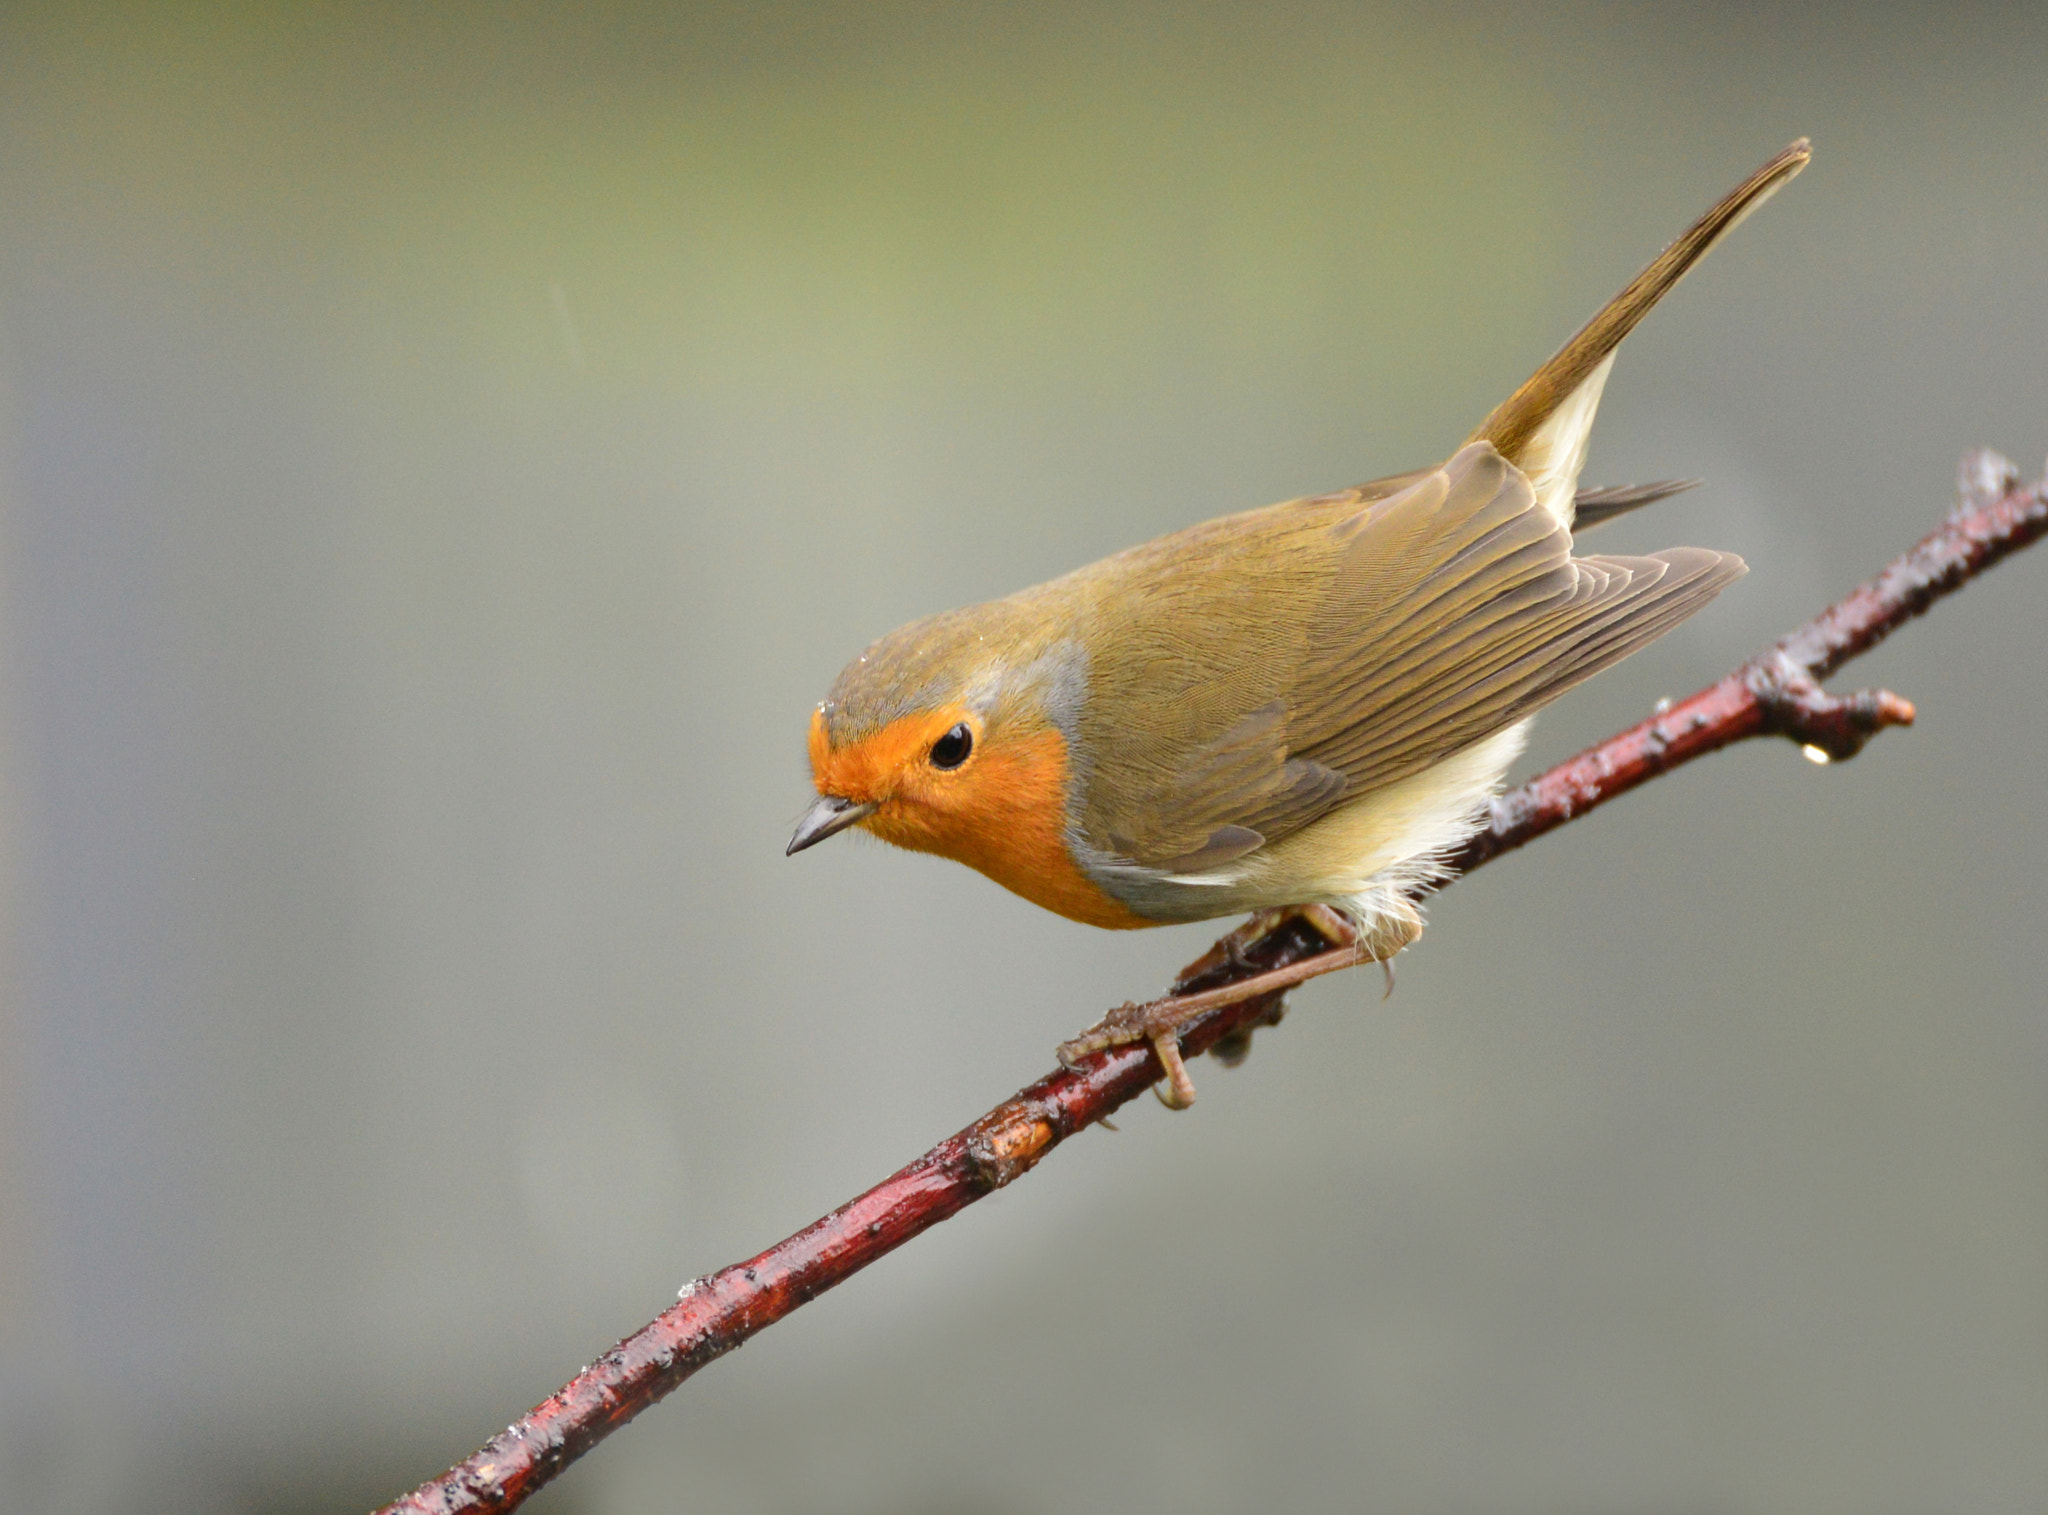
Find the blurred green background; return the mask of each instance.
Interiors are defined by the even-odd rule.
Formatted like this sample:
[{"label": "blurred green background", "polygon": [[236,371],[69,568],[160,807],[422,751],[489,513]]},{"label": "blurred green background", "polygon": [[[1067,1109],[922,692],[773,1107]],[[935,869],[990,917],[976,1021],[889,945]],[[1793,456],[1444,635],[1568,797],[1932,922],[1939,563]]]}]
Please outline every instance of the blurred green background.
[{"label": "blurred green background", "polygon": [[[351,1510],[393,1496],[468,1451],[702,1272],[756,1251],[884,1174],[1049,1065],[1051,1047],[1111,1003],[1152,992],[1212,931],[1103,935],[1051,918],[955,866],[844,841],[788,861],[808,711],[845,658],[903,619],[1009,590],[1196,519],[1434,461],[1713,196],[1799,133],[1817,159],[1634,337],[1611,383],[1587,481],[1702,476],[1709,486],[1601,536],[1606,551],[1693,542],[1742,551],[1753,573],[1707,614],[1545,715],[1526,772],[1711,679],[1893,555],[1939,517],[1962,448],[1990,443],[2037,470],[2048,441],[2048,21],[2041,8],[755,6],[7,8],[0,39],[0,1506],[35,1512]],[[1922,723],[1835,769],[1757,744],[1676,775],[1449,891],[1386,1005],[1374,974],[1317,983],[1240,1071],[1199,1063],[1193,1114],[1144,1107],[720,1363],[569,1474],[532,1508],[564,1515],[654,1511],[2039,1511],[2048,1500],[2047,555],[2012,563],[1849,672],[1917,699]]]}]

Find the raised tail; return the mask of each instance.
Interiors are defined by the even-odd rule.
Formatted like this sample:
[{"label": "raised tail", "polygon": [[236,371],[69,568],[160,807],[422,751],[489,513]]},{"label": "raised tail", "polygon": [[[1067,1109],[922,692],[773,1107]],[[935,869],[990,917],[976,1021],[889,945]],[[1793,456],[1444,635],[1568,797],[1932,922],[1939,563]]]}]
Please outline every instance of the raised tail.
[{"label": "raised tail", "polygon": [[1803,137],[1784,148],[1709,210],[1671,244],[1483,422],[1465,441],[1488,441],[1531,479],[1540,501],[1567,525],[1571,524],[1574,494],[1592,423],[1616,348],[1638,322],[1712,246],[1808,163],[1811,146]]}]

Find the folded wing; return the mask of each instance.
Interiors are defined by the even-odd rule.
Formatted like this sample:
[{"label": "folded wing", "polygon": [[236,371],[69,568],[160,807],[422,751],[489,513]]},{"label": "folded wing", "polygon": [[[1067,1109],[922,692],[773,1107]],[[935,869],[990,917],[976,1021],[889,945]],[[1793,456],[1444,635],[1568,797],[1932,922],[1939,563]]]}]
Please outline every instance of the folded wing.
[{"label": "folded wing", "polygon": [[1500,731],[1678,624],[1746,570],[1738,557],[1683,547],[1639,557],[1572,557],[1570,529],[1539,503],[1527,477],[1481,441],[1397,493],[1317,523],[1318,551],[1293,554],[1303,566],[1317,561],[1321,587],[1306,604],[1292,597],[1275,612],[1306,617],[1292,666],[1265,687],[1278,692],[1153,767],[1157,779],[1104,838],[1113,852],[1142,866],[1180,875],[1216,868]]}]

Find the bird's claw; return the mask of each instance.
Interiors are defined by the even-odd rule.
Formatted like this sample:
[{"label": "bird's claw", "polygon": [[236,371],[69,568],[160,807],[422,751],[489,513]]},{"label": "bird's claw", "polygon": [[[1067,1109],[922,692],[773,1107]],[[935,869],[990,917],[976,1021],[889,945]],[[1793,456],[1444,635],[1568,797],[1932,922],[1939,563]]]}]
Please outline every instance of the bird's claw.
[{"label": "bird's claw", "polygon": [[1194,1084],[1186,1069],[1179,1046],[1177,1032],[1169,1030],[1154,1035],[1151,1039],[1154,1050],[1167,1074],[1163,1083],[1154,1086],[1154,1093],[1168,1109],[1185,1110],[1194,1103],[1196,1096]]},{"label": "bird's claw", "polygon": [[[1194,1084],[1180,1046],[1180,1029],[1225,1005],[1268,995],[1273,998],[1266,1025],[1280,1019],[1280,1004],[1287,990],[1326,971],[1374,959],[1386,977],[1386,994],[1395,991],[1393,955],[1421,935],[1421,916],[1411,909],[1367,940],[1347,916],[1324,905],[1298,905],[1283,911],[1260,911],[1223,940],[1223,954],[1248,976],[1212,989],[1186,989],[1142,1004],[1124,1002],[1070,1041],[1059,1044],[1059,1064],[1074,1070],[1085,1056],[1138,1042],[1150,1042],[1166,1077],[1155,1090],[1167,1110],[1185,1110],[1194,1103]],[[1323,951],[1274,969],[1244,959],[1246,948],[1290,919],[1305,921],[1340,954]],[[1228,1033],[1212,1048],[1228,1067],[1240,1062],[1251,1043],[1251,1026],[1245,1024]]]},{"label": "bird's claw", "polygon": [[[1185,991],[1144,1003],[1127,1002],[1110,1011],[1090,1029],[1056,1048],[1059,1062],[1071,1071],[1092,1054],[1139,1042],[1150,1043],[1166,1075],[1155,1091],[1168,1108],[1185,1109],[1194,1102],[1196,1091],[1179,1044],[1180,1028],[1233,1000],[1272,994],[1276,1020],[1281,994],[1307,974],[1263,968],[1246,956],[1246,948],[1294,918],[1305,922],[1335,948],[1363,951],[1359,930],[1349,918],[1328,906],[1312,905],[1260,912],[1222,940],[1224,957],[1248,976],[1236,983],[1197,992]],[[1228,1065],[1233,1065],[1248,1052],[1251,1027],[1245,1025],[1222,1038],[1212,1050]],[[1416,932],[1404,932],[1388,946],[1397,952]],[[1393,979],[1391,963],[1381,960],[1391,994]]]},{"label": "bird's claw", "polygon": [[1150,1042],[1166,1073],[1159,1097],[1170,1108],[1185,1109],[1195,1101],[1195,1088],[1179,1046],[1179,1027],[1198,1017],[1209,1007],[1182,1008],[1171,998],[1142,1003],[1128,1002],[1115,1008],[1082,1035],[1061,1044],[1055,1051],[1060,1064],[1071,1070],[1092,1053],[1140,1042]]}]

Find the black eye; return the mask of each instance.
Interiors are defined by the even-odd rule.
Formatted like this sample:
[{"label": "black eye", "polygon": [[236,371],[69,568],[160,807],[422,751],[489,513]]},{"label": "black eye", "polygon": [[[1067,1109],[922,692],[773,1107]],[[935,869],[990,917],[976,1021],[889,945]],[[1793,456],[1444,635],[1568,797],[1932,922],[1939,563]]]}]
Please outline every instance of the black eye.
[{"label": "black eye", "polygon": [[929,761],[936,768],[947,770],[958,768],[968,757],[972,749],[973,737],[965,722],[955,725],[935,742],[929,751]]}]

